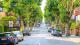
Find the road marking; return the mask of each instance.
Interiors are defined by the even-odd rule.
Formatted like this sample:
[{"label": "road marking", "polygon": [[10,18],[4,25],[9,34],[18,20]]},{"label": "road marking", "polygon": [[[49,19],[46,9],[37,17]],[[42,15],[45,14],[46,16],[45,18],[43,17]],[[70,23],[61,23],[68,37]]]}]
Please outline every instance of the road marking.
[{"label": "road marking", "polygon": [[39,39],[38,41],[38,45],[41,45]]},{"label": "road marking", "polygon": [[38,44],[40,45],[40,43]]}]

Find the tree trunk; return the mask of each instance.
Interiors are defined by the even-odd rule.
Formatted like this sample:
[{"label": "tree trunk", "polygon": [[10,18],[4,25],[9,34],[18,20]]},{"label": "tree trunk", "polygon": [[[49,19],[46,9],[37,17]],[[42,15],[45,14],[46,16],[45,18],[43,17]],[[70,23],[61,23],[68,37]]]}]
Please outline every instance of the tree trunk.
[{"label": "tree trunk", "polygon": [[71,21],[70,23],[73,12],[73,10],[72,10],[67,12],[67,16],[68,18],[67,19],[65,29],[66,27],[65,32],[66,37],[67,36],[70,36],[70,25]]},{"label": "tree trunk", "polygon": [[70,36],[70,21],[68,20],[67,24],[66,22],[65,30],[65,34],[66,36]]},{"label": "tree trunk", "polygon": [[56,16],[56,27],[57,29],[61,27],[59,27],[60,25],[60,23],[59,16]]}]

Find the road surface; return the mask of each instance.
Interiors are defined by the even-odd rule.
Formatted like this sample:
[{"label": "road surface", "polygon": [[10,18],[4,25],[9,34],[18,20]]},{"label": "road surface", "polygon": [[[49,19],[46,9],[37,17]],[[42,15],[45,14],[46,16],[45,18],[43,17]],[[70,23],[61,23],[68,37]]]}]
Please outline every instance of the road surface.
[{"label": "road surface", "polygon": [[[33,34],[30,36],[26,36],[24,37],[24,41],[23,41],[16,45],[79,45],[79,44],[72,42],[64,40],[60,37],[55,37],[50,35],[47,31],[47,30],[46,26],[42,26],[38,28],[33,28],[33,31],[31,33]],[[43,24],[42,23],[42,25],[43,25]]]}]

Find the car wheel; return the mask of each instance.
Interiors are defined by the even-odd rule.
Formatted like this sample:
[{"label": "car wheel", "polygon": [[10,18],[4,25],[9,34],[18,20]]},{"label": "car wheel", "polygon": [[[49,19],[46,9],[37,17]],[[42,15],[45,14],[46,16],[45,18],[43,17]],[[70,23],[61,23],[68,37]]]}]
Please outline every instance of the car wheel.
[{"label": "car wheel", "polygon": [[18,42],[15,43],[18,44]]},{"label": "car wheel", "polygon": [[23,41],[25,39],[20,40]]},{"label": "car wheel", "polygon": [[15,43],[11,42],[10,41],[10,45],[17,45]]},{"label": "car wheel", "polygon": [[31,34],[28,34],[28,36],[31,36]]},{"label": "car wheel", "polygon": [[21,40],[18,40],[18,42],[21,42]]},{"label": "car wheel", "polygon": [[26,36],[25,32],[23,35],[24,36]]}]

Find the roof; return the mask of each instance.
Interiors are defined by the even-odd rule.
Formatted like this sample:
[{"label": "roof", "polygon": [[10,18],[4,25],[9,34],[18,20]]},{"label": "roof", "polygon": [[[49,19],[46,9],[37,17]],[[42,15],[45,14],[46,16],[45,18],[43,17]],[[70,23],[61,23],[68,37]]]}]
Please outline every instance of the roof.
[{"label": "roof", "polygon": [[0,12],[0,20],[1,18],[6,16],[6,13],[4,12]]},{"label": "roof", "polygon": [[74,15],[76,16],[80,15],[80,7],[78,7],[74,9]]}]

